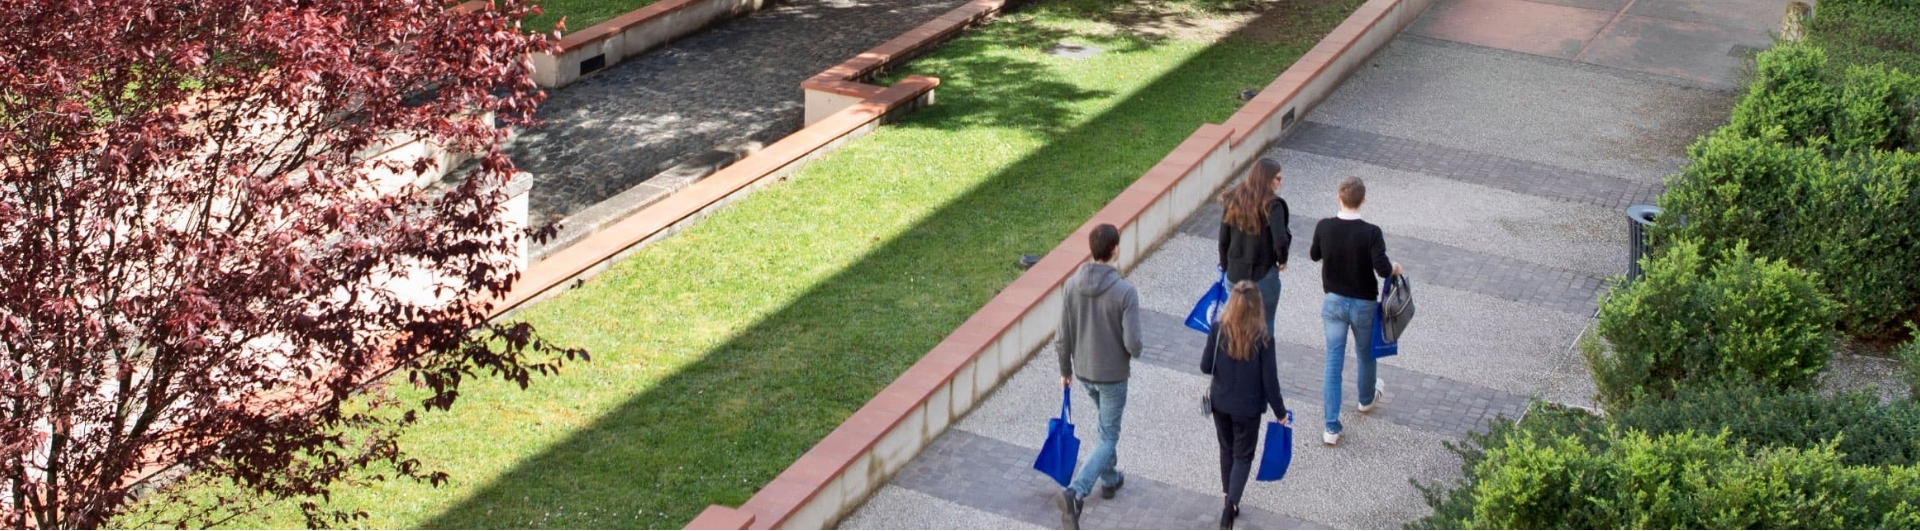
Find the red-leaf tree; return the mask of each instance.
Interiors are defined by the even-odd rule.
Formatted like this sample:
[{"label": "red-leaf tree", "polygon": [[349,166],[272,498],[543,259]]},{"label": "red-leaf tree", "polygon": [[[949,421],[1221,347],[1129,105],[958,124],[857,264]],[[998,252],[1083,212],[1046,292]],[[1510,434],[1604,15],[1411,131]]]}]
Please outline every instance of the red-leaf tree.
[{"label": "red-leaf tree", "polygon": [[[463,377],[498,376],[521,384],[585,353],[546,345],[525,324],[489,325],[489,305],[517,276],[514,253],[528,232],[504,216],[512,164],[498,148],[506,127],[527,123],[542,93],[531,83],[527,52],[551,46],[552,37],[522,35],[517,24],[531,9],[517,0],[466,13],[440,0],[0,0],[0,325],[0,482],[0,527],[97,528],[128,507],[131,494],[165,472],[187,469],[240,486],[234,501],[324,497],[337,482],[376,470],[437,482],[444,478],[403,454],[395,437],[422,409],[449,407]],[[412,138],[470,155],[475,162],[440,180],[435,159],[376,154]],[[428,393],[424,402],[401,402],[373,389],[399,371]],[[355,516],[305,503],[310,526]],[[171,509],[187,526],[208,513]]]}]

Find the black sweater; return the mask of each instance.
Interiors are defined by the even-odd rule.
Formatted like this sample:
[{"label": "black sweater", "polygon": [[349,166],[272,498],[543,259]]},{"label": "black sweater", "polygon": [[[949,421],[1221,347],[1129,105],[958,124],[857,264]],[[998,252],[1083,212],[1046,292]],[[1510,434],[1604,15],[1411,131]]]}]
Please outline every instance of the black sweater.
[{"label": "black sweater", "polygon": [[1252,357],[1246,361],[1234,360],[1224,348],[1219,337],[1221,327],[1215,326],[1209,334],[1201,362],[1201,372],[1211,375],[1210,397],[1215,411],[1238,417],[1259,417],[1265,408],[1270,407],[1276,418],[1284,417],[1286,409],[1277,376],[1277,367],[1273,343],[1270,339],[1259,342]]},{"label": "black sweater", "polygon": [[1388,277],[1392,271],[1392,264],[1387,255],[1383,235],[1380,228],[1363,220],[1348,220],[1336,218],[1326,218],[1318,221],[1309,252],[1311,260],[1324,261],[1322,271],[1324,292],[1362,300],[1378,299],[1379,289],[1377,277]]},{"label": "black sweater", "polygon": [[1218,243],[1219,260],[1217,264],[1225,273],[1229,283],[1243,281],[1259,281],[1278,265],[1287,263],[1289,246],[1292,240],[1288,224],[1290,215],[1288,206],[1283,199],[1276,197],[1268,204],[1268,223],[1262,227],[1259,234],[1251,234],[1222,221]]}]

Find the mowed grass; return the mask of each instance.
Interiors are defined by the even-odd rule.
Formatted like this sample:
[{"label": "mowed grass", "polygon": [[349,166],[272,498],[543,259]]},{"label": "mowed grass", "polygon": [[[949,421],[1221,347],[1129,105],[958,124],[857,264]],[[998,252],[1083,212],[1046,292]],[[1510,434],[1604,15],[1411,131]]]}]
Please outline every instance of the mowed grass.
[{"label": "mowed grass", "polygon": [[552,31],[564,17],[567,32],[579,31],[629,12],[657,2],[658,0],[539,0],[538,4],[542,10],[541,14],[526,19],[522,25],[524,30],[531,33],[543,33]]},{"label": "mowed grass", "polygon": [[[332,506],[367,511],[365,526],[383,528],[679,528],[709,504],[736,505],[745,501],[1017,276],[1016,257],[1049,250],[1204,122],[1222,122],[1239,104],[1238,91],[1268,83],[1359,3],[1355,0],[1308,4],[1280,3],[1254,24],[1312,25],[1311,37],[1275,43],[1234,36],[1216,41],[1142,36],[1095,20],[1114,2],[1076,0],[1034,5],[957,40],[895,73],[941,76],[937,104],[852,143],[806,167],[791,180],[756,193],[577,288],[518,315],[537,325],[548,340],[588,349],[594,358],[522,390],[496,382],[469,382],[453,412],[429,415],[402,443],[428,467],[449,472],[453,481],[439,489],[408,481],[375,481],[335,493]],[[291,503],[229,522],[234,527],[292,527],[302,525]],[[1105,51],[1082,61],[1044,52],[1062,41],[1100,47]]]}]

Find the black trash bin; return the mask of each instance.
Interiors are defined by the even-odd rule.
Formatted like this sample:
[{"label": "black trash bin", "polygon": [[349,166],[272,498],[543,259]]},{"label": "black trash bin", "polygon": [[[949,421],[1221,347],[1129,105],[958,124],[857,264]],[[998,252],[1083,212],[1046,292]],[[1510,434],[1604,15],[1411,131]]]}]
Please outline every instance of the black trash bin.
[{"label": "black trash bin", "polygon": [[1641,259],[1645,258],[1651,254],[1651,246],[1649,240],[1649,230],[1655,220],[1664,210],[1652,205],[1631,205],[1625,210],[1630,221],[1629,229],[1630,249],[1628,276],[1629,281],[1638,280],[1643,274],[1640,264]]}]

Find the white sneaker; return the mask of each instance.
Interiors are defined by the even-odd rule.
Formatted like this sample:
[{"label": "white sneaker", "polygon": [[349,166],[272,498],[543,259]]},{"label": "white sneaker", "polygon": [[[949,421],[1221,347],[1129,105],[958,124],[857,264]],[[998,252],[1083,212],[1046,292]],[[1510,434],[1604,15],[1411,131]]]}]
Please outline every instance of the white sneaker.
[{"label": "white sneaker", "polygon": [[1363,414],[1367,413],[1374,408],[1374,406],[1379,404],[1384,395],[1384,380],[1376,378],[1376,392],[1371,403],[1362,404],[1358,405],[1358,411]]},{"label": "white sneaker", "polygon": [[1341,434],[1332,432],[1327,432],[1323,434],[1323,444],[1327,446],[1334,446],[1338,444]]}]

